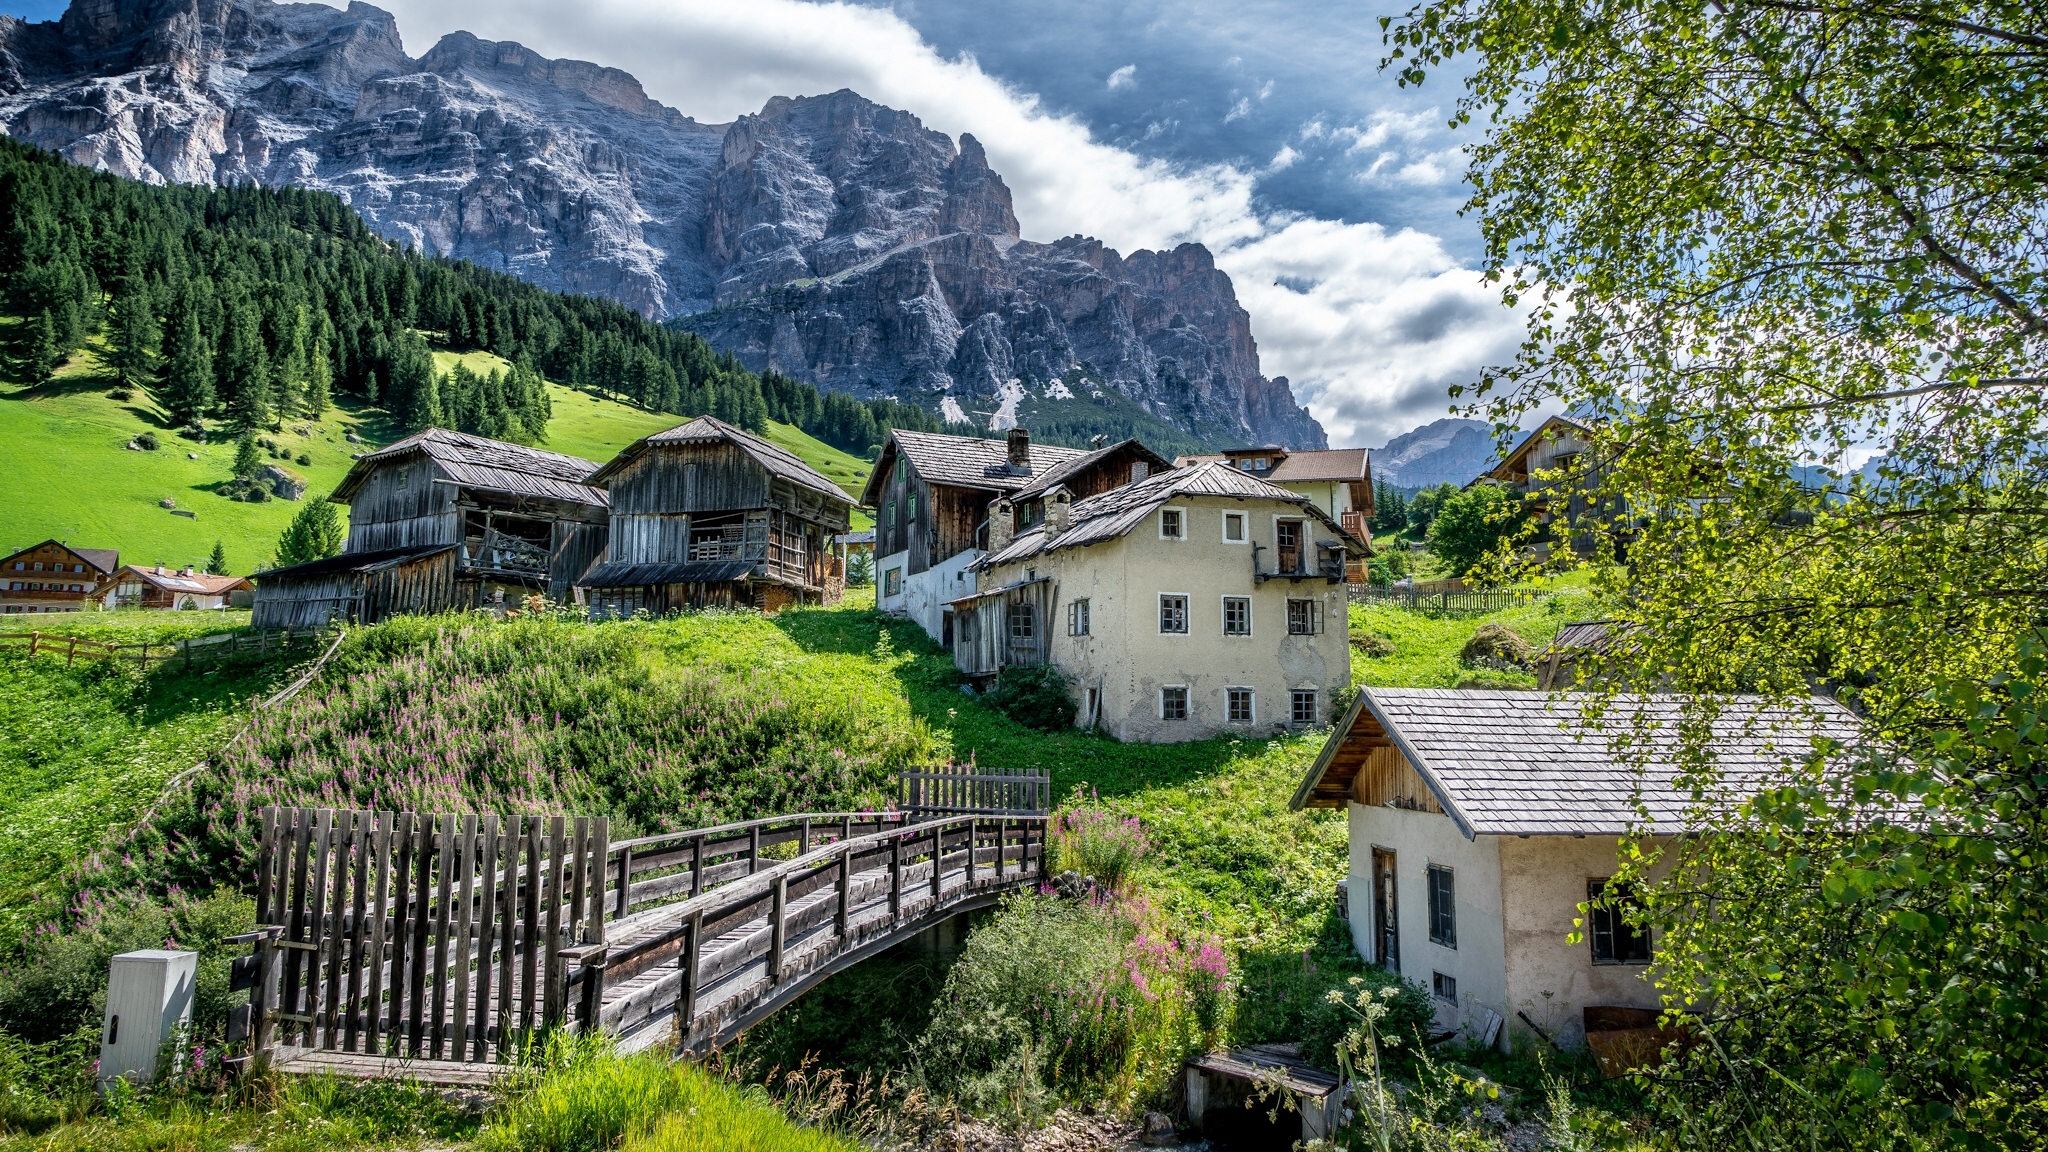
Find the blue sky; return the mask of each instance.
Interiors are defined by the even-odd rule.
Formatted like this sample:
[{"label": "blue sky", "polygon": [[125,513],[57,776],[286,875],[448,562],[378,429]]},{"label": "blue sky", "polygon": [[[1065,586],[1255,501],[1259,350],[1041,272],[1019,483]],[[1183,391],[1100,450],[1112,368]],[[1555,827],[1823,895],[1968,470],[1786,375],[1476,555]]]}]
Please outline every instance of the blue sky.
[{"label": "blue sky", "polygon": [[[1117,5],[1068,0],[900,0],[892,5],[776,0],[377,0],[396,15],[408,52],[417,57],[452,30],[632,71],[653,97],[711,124],[758,110],[769,97],[853,89],[955,135],[972,131],[1013,190],[1025,237],[1045,241],[1080,231],[1125,252],[1197,240],[1212,249],[1248,311],[1267,375],[1287,377],[1339,446],[1377,446],[1393,435],[1448,414],[1447,388],[1514,354],[1522,324],[1476,276],[1477,230],[1456,212],[1466,196],[1460,147],[1473,133],[1445,127],[1460,88],[1448,74],[1407,92],[1378,71],[1381,9],[1259,0],[1145,0]],[[45,20],[63,11],[54,0],[0,0],[0,11]]]}]

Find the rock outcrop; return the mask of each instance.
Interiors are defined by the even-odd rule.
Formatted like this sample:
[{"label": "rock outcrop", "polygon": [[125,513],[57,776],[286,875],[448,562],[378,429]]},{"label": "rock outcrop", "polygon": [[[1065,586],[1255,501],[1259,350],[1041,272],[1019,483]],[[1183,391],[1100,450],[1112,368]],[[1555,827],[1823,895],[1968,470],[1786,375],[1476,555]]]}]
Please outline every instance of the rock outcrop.
[{"label": "rock outcrop", "polygon": [[862,396],[892,396],[950,414],[987,413],[1000,426],[1022,396],[1082,404],[1114,393],[1206,439],[1324,447],[1324,433],[1281,379],[1268,379],[1230,281],[1200,245],[1124,255],[1082,236],[1047,244],[1022,241],[1008,189],[972,135],[958,141],[847,90],[814,98],[779,98],[730,125],[703,125],[651,99],[628,73],[453,33],[416,61],[405,54],[391,15],[359,1],[345,9],[257,0],[76,0],[60,21],[33,25],[0,16],[0,129],[85,164],[150,182],[299,184],[340,194],[382,234],[557,289],[612,297],[653,318],[678,320],[749,363]]},{"label": "rock outcrop", "polygon": [[1491,426],[1483,421],[1446,417],[1392,438],[1385,447],[1371,450],[1370,457],[1374,479],[1409,488],[1429,487],[1448,482],[1462,487],[1494,464],[1497,454]]}]

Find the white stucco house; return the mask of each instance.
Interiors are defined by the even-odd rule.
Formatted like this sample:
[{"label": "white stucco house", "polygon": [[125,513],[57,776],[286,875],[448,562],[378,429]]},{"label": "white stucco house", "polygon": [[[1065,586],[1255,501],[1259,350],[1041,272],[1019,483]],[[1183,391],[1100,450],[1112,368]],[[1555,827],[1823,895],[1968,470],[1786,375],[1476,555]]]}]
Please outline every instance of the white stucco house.
[{"label": "white stucco house", "polygon": [[[1348,912],[1353,938],[1363,957],[1423,985],[1437,996],[1439,1024],[1502,1043],[1537,1028],[1566,1046],[1583,1041],[1588,1008],[1659,1008],[1659,995],[1648,979],[1657,945],[1616,912],[1592,909],[1580,944],[1569,941],[1582,905],[1616,872],[1620,837],[1630,832],[1683,834],[1696,801],[1679,779],[1683,742],[1677,731],[1693,699],[1675,694],[1624,696],[1610,702],[1600,731],[1587,731],[1582,716],[1591,694],[1469,690],[1365,688],[1339,724],[1292,799],[1291,808],[1337,808],[1349,813]],[[1785,701],[1739,697],[1722,699],[1706,749],[1729,799],[1748,794],[1760,781],[1815,754],[1815,736],[1852,744],[1861,737],[1856,716],[1832,700]],[[1607,733],[1632,733],[1634,744],[1623,750]]]},{"label": "white stucco house", "polygon": [[1053,665],[1072,681],[1079,726],[1098,726],[1120,740],[1165,743],[1207,738],[1230,732],[1265,734],[1329,724],[1331,697],[1351,682],[1345,566],[1367,548],[1306,496],[1287,491],[1219,462],[1161,472],[1080,500],[1059,484],[1047,490],[1029,527],[1010,538],[1007,498],[993,504],[989,553],[969,565],[976,587],[950,603],[955,664],[972,679],[992,677],[1007,665]]}]

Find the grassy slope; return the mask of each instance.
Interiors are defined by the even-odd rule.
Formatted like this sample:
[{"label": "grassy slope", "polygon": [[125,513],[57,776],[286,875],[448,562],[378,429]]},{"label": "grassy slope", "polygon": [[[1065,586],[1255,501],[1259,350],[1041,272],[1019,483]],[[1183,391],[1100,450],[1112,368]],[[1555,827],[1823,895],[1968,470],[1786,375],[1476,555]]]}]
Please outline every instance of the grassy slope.
[{"label": "grassy slope", "polygon": [[[229,477],[235,447],[229,442],[198,444],[176,437],[142,392],[122,403],[107,396],[118,384],[94,351],[75,355],[53,382],[31,390],[0,376],[0,488],[0,548],[10,551],[53,537],[83,547],[116,547],[125,563],[202,564],[216,539],[225,543],[231,571],[246,573],[262,567],[299,504],[286,501],[251,504],[225,499],[211,490]],[[551,385],[555,413],[546,447],[602,463],[634,439],[676,424],[680,419]],[[312,459],[311,465],[288,465],[307,477],[312,494],[330,492],[347,472],[353,455],[402,434],[377,410],[345,402],[318,421],[292,420],[275,439]],[[858,497],[870,465],[792,427],[771,424],[770,437]],[[487,354],[435,354],[444,371],[459,358],[484,371],[504,363]],[[125,450],[124,444],[143,431],[156,431],[163,447],[154,453]],[[158,506],[167,497],[198,518],[186,519]],[[368,444],[350,444],[344,436],[354,429]],[[872,525],[865,515],[856,514],[856,529]]]}]

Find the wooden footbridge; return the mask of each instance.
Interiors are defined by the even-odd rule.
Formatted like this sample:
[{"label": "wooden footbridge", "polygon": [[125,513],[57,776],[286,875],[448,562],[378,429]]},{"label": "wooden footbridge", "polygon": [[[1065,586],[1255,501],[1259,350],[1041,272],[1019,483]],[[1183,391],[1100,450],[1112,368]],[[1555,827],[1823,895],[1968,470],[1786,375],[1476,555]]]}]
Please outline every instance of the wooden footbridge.
[{"label": "wooden footbridge", "polygon": [[253,952],[235,963],[232,985],[251,993],[231,1019],[230,1038],[282,1071],[413,1078],[451,1084],[485,1084],[548,1029],[603,1030],[629,1050],[665,1046],[685,1055],[708,1052],[803,994],[825,978],[956,916],[1043,881],[1050,781],[1045,775],[958,770],[904,774],[898,808],[884,812],[796,814],[610,843],[608,819],[266,808],[261,815],[257,881],[258,929],[240,938]]}]

